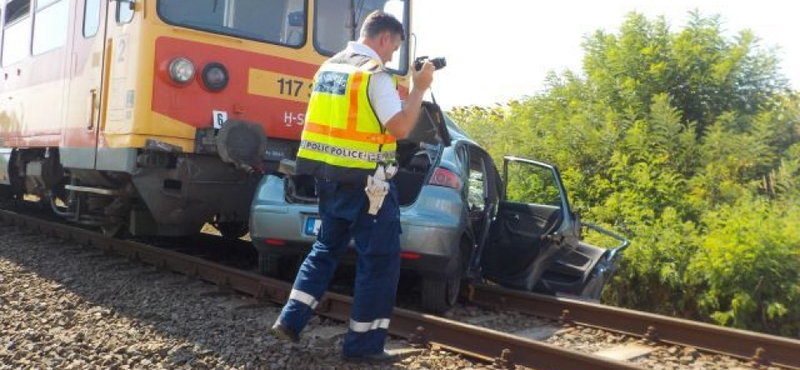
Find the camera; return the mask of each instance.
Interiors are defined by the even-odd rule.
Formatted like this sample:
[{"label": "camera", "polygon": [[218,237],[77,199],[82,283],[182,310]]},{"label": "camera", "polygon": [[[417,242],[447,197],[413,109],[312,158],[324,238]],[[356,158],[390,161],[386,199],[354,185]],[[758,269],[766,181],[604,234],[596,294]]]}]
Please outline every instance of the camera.
[{"label": "camera", "polygon": [[414,69],[417,71],[421,70],[423,65],[426,60],[430,60],[434,66],[436,70],[442,69],[447,65],[445,57],[428,58],[427,56],[422,56],[416,58],[414,62]]}]

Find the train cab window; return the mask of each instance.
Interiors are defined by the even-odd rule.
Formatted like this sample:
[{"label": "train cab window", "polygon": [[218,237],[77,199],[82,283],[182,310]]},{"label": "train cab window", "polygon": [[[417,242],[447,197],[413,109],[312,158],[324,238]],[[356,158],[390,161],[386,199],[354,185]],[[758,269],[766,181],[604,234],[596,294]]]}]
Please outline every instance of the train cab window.
[{"label": "train cab window", "polygon": [[315,23],[314,40],[315,46],[320,53],[331,56],[345,48],[348,42],[359,39],[361,27],[365,18],[375,10],[382,10],[393,15],[406,26],[406,40],[398,51],[393,55],[392,61],[386,65],[391,70],[403,75],[407,71],[408,47],[408,17],[409,9],[407,0],[362,0],[358,1],[344,0],[330,0],[326,1],[317,1],[315,9]]},{"label": "train cab window", "polygon": [[69,0],[38,0],[36,8],[33,36],[33,54],[37,55],[66,45],[69,20]]},{"label": "train cab window", "polygon": [[92,36],[96,35],[99,29],[101,10],[101,0],[85,0],[84,15],[83,36],[87,38],[94,37]]},{"label": "train cab window", "polygon": [[166,22],[174,25],[237,37],[296,47],[302,46],[305,41],[306,0],[158,0],[158,14]]},{"label": "train cab window", "polygon": [[13,64],[22,60],[29,56],[30,50],[31,24],[30,10],[31,0],[12,0],[7,2],[6,7],[2,51],[2,65],[7,66]]}]

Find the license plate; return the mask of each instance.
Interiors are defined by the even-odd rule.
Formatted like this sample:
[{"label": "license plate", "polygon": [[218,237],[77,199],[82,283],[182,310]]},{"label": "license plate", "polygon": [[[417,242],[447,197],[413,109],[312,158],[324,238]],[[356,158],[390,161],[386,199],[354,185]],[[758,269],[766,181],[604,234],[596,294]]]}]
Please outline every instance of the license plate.
[{"label": "license plate", "polygon": [[304,233],[307,235],[316,236],[318,233],[321,225],[321,221],[319,218],[313,217],[309,217],[308,219],[307,217],[305,224]]}]

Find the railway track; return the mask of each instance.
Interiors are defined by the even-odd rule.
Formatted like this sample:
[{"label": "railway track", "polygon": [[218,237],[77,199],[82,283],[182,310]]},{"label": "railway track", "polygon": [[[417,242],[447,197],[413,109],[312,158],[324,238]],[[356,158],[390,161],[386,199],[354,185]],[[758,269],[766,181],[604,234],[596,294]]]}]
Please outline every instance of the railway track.
[{"label": "railway track", "polygon": [[[471,287],[469,297],[475,304],[514,310],[542,317],[561,317],[563,323],[569,325],[584,325],[669,343],[692,345],[707,351],[723,353],[742,358],[744,351],[755,343],[759,348],[754,359],[756,364],[775,363],[787,368],[798,368],[797,360],[783,355],[800,349],[800,342],[777,337],[733,330],[641,313],[648,320],[635,318],[636,311],[615,309],[626,313],[609,313],[603,310],[616,310],[605,306],[549,297],[532,295],[490,287]],[[539,369],[642,369],[635,365],[594,355],[577,352],[514,335],[402,309],[396,309],[392,322],[391,331],[393,335],[407,338],[411,343],[421,347],[440,348],[493,364],[496,368],[513,369],[517,365]],[[110,238],[100,234],[7,211],[0,211],[0,222],[27,227],[42,233],[94,246],[108,253],[112,253],[216,284],[222,292],[234,290],[262,300],[283,303],[289,294],[290,284],[179,253],[139,243]],[[704,345],[696,339],[681,342],[681,326],[667,326],[664,322],[679,322],[687,328],[694,324],[704,327],[704,331],[718,333],[715,341],[720,342],[721,335],[738,335],[739,341],[747,341],[745,345],[731,347]],[[333,319],[347,321],[352,300],[344,295],[327,293],[318,307],[319,314]],[[657,329],[640,333],[642,325]],[[699,338],[695,335],[686,335],[691,338]],[[603,320],[612,316],[614,320]]]},{"label": "railway track", "polygon": [[556,320],[565,325],[577,325],[605,330],[644,339],[653,344],[664,343],[693,347],[705,352],[721,354],[749,361],[760,366],[772,365],[792,369],[800,369],[800,341],[791,339],[748,331],[740,330],[648,313],[575,300],[522,292],[488,286],[471,286],[468,296],[470,302],[487,307],[516,311],[527,314]]}]

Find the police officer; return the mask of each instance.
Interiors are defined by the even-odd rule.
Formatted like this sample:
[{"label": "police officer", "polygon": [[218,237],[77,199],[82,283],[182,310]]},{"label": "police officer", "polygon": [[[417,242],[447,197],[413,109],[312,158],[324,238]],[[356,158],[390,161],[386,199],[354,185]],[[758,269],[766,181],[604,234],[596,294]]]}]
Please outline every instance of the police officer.
[{"label": "police officer", "polygon": [[321,225],[316,242],[300,268],[288,300],[272,329],[273,334],[287,340],[296,341],[328,286],[340,259],[345,253],[350,240],[354,239],[358,255],[351,321],[344,339],[342,356],[344,360],[358,362],[390,362],[396,359],[384,346],[396,294],[400,267],[400,215],[397,189],[390,179],[396,169],[393,165],[397,139],[405,138],[415,125],[420,112],[423,96],[433,80],[434,64],[426,61],[420,70],[413,73],[413,85],[404,103],[400,101],[395,78],[385,70],[384,63],[389,62],[405,39],[404,25],[391,15],[377,10],[365,18],[358,42],[350,42],[344,50],[325,62],[315,76],[314,90],[311,96],[297,159],[296,173],[313,175],[316,179]]}]

